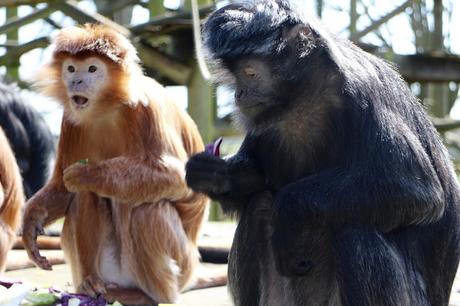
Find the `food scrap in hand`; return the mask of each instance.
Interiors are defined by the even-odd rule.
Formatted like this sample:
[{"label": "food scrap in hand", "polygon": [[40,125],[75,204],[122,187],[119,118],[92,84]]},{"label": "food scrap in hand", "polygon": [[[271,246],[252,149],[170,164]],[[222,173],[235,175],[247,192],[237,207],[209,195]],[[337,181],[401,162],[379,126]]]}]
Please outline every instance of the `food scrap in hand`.
[{"label": "food scrap in hand", "polygon": [[218,157],[220,156],[220,147],[223,140],[223,139],[224,138],[220,137],[214,142],[206,145],[205,150],[208,153]]},{"label": "food scrap in hand", "polygon": [[89,159],[87,157],[86,159],[82,159],[78,162],[81,164],[88,164],[89,163]]}]

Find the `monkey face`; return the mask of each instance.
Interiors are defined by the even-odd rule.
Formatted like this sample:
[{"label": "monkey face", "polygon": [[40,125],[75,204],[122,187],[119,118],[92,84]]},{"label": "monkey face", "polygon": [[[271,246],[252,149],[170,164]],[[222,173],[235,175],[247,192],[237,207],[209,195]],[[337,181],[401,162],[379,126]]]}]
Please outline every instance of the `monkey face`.
[{"label": "monkey face", "polygon": [[236,81],[235,88],[235,100],[236,104],[243,114],[249,117],[254,117],[266,110],[283,102],[282,101],[281,88],[278,88],[279,83],[275,75],[264,59],[252,58],[245,58],[236,62],[231,64],[231,70],[235,76]]},{"label": "monkey face", "polygon": [[89,57],[80,59],[69,57],[62,62],[62,80],[66,88],[69,107],[75,115],[80,116],[94,108],[104,89],[105,89],[109,82],[108,68],[104,61],[96,57]]}]

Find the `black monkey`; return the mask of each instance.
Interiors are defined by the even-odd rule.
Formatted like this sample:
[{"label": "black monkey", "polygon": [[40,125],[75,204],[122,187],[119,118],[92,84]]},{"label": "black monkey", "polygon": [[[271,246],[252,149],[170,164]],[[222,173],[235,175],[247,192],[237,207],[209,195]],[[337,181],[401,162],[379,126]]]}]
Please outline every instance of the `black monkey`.
[{"label": "black monkey", "polygon": [[12,147],[22,175],[24,188],[27,198],[31,197],[34,193],[44,185],[49,177],[51,164],[54,158],[55,148],[55,144],[53,136],[49,128],[40,114],[24,101],[17,87],[0,82],[0,125],[3,129]]},{"label": "black monkey", "polygon": [[229,261],[229,277],[230,289],[236,305],[396,305],[448,305],[451,288],[457,269],[460,251],[459,187],[448,155],[438,134],[408,87],[390,64],[363,51],[347,40],[334,36],[296,10],[286,1],[267,0],[249,4],[232,4],[215,11],[204,25],[204,42],[208,59],[218,83],[233,87],[238,108],[237,119],[244,127],[247,134],[238,154],[225,160],[203,152],[188,161],[186,178],[190,187],[220,201],[224,210],[240,216]]}]

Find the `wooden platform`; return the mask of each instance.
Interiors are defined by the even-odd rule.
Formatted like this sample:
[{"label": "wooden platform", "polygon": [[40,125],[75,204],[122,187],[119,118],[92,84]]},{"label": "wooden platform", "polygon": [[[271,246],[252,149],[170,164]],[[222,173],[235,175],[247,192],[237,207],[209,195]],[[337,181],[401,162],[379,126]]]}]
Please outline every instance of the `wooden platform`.
[{"label": "wooden platform", "polygon": [[[18,280],[22,280],[32,285],[40,288],[52,286],[64,290],[72,291],[70,267],[64,263],[53,267],[53,271],[45,271],[35,268],[30,268],[19,270],[10,271],[5,273],[7,277]],[[231,299],[227,291],[227,287],[218,287],[214,288],[191,291],[182,294],[180,298],[180,305],[189,306],[228,306],[232,305]],[[200,243],[201,245],[226,246],[230,245],[235,227],[233,223],[210,223],[205,226]],[[210,274],[227,269],[226,265],[202,264],[199,268],[199,275]],[[453,287],[450,304],[452,306],[460,306],[460,274],[459,272]],[[24,250],[14,250],[9,253],[8,258],[9,263],[13,263],[22,257],[26,258],[27,256]],[[44,256],[57,258],[62,257],[62,251],[43,251]]]}]

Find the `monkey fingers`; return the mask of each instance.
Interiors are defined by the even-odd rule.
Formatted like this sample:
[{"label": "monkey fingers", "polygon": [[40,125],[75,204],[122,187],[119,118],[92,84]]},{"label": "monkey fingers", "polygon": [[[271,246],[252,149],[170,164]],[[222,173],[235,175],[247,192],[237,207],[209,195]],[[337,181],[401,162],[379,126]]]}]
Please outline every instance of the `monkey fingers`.
[{"label": "monkey fingers", "polygon": [[76,192],[85,190],[85,186],[89,185],[91,179],[94,178],[91,170],[93,166],[80,163],[75,163],[64,169],[63,178],[64,184],[68,191],[72,192]]},{"label": "monkey fingers", "polygon": [[227,171],[227,165],[226,161],[207,153],[201,153],[192,157],[186,165],[186,180],[189,187],[198,192],[202,192],[208,194],[212,194],[216,195],[225,193],[231,190],[232,183]]}]

